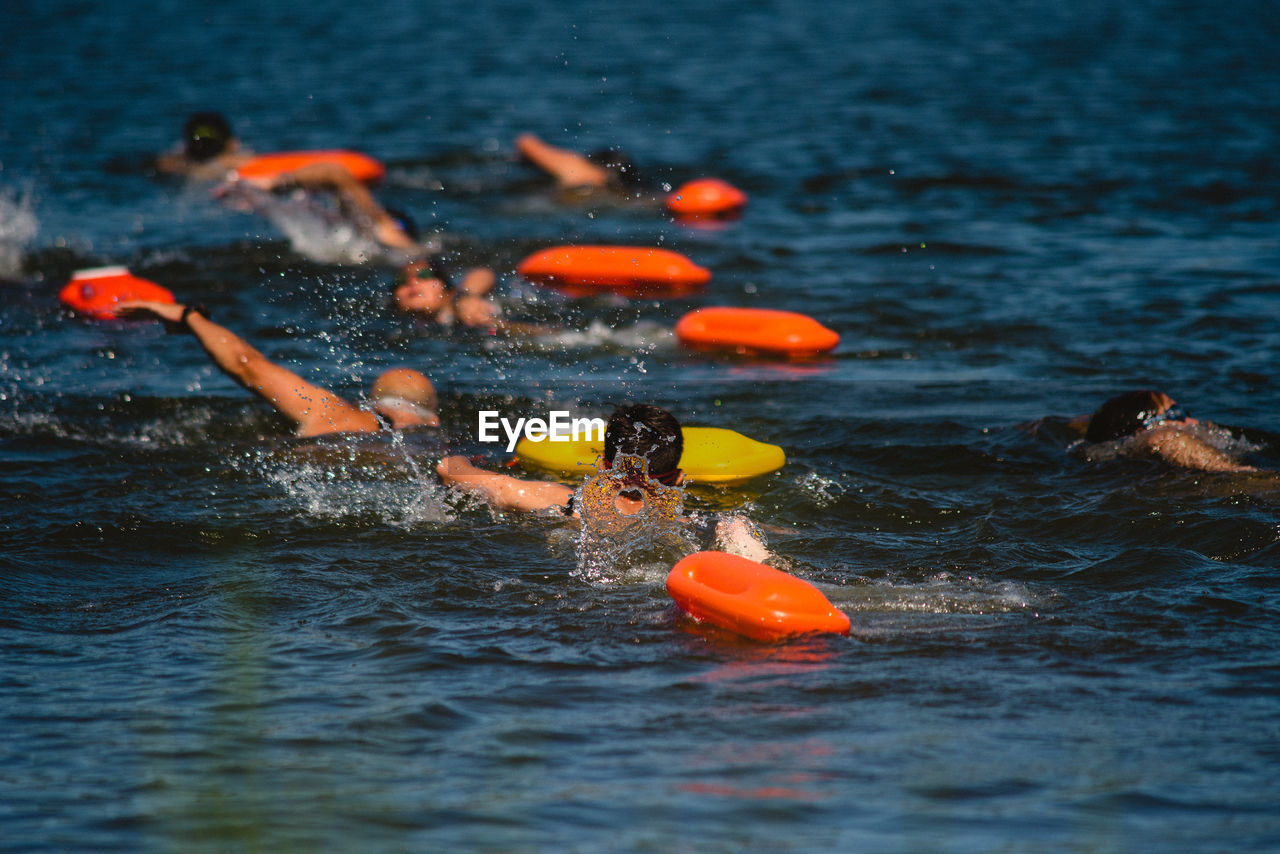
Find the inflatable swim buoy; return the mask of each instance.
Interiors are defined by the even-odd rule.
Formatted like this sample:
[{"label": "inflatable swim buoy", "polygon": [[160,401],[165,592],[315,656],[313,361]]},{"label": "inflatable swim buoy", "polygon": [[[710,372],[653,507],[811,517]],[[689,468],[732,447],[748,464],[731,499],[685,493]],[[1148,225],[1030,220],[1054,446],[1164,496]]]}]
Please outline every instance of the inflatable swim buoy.
[{"label": "inflatable swim buoy", "polygon": [[687,182],[668,196],[666,202],[667,207],[676,217],[688,219],[706,218],[725,218],[739,214],[747,202],[747,195],[724,180],[713,178],[704,178]]},{"label": "inflatable swim buoy", "polygon": [[587,295],[605,290],[631,295],[683,294],[700,288],[711,280],[711,272],[676,252],[657,248],[614,246],[560,246],[542,250],[527,257],[518,266],[516,271],[531,281],[559,288],[573,295]]},{"label": "inflatable swim buoy", "polygon": [[[785,464],[785,453],[781,447],[757,441],[733,430],[709,427],[683,427],[684,448],[679,465],[689,482],[724,484],[741,483],[754,477],[776,471]],[[565,441],[521,438],[514,451],[521,462],[541,469],[575,475],[595,473],[596,464],[603,454],[603,439],[572,439],[567,436]]]},{"label": "inflatable swim buoy", "polygon": [[135,300],[149,300],[173,304],[177,301],[169,290],[151,281],[134,276],[124,267],[104,267],[76,271],[60,292],[59,299],[62,304],[80,313],[100,319],[116,318],[115,307],[119,302]]},{"label": "inflatable swim buoy", "polygon": [[774,641],[791,635],[814,632],[847,634],[851,626],[849,617],[837,608],[813,585],[797,577],[736,555],[715,551],[705,551],[686,556],[674,566],[665,581],[668,593],[681,609],[697,619],[757,640]]},{"label": "inflatable swim buoy", "polygon": [[839,342],[839,335],[809,316],[789,311],[755,308],[711,307],[693,311],[683,316],[675,325],[675,334],[682,343],[694,347],[731,349],[744,354],[777,354],[792,357],[814,356],[834,349]]},{"label": "inflatable swim buoy", "polygon": [[362,153],[346,150],[316,150],[305,151],[268,153],[255,156],[234,170],[235,176],[243,179],[274,178],[302,167],[320,163],[330,163],[342,166],[358,180],[368,182],[380,181],[386,174],[385,166],[379,161]]}]

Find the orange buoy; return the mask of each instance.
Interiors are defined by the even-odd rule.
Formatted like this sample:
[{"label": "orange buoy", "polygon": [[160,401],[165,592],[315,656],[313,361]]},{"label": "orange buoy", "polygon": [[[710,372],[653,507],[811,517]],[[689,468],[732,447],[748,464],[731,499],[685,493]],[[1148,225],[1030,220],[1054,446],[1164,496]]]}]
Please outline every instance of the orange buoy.
[{"label": "orange buoy", "polygon": [[729,217],[740,212],[747,202],[747,195],[729,183],[717,178],[704,178],[687,182],[668,196],[666,202],[668,209],[679,218],[698,218],[702,217],[719,218]]},{"label": "orange buoy", "polygon": [[682,294],[701,288],[711,279],[711,272],[676,252],[657,248],[614,246],[560,246],[542,250],[527,257],[517,266],[517,271],[529,280],[561,289],[573,295],[586,295],[604,290],[630,295]]},{"label": "orange buoy", "polygon": [[680,318],[675,327],[675,334],[682,343],[697,347],[731,349],[744,354],[776,354],[799,358],[813,356],[833,350],[839,342],[839,335],[809,316],[789,311],[758,308],[710,307],[693,311]]},{"label": "orange buoy", "polygon": [[838,609],[813,585],[795,576],[739,556],[717,551],[703,551],[686,556],[674,566],[666,580],[668,593],[682,609],[697,619],[757,640],[770,641],[801,633],[816,632],[846,634],[850,629],[850,619]]},{"label": "orange buoy", "polygon": [[176,302],[173,294],[167,289],[151,281],[134,276],[124,267],[104,267],[76,271],[69,282],[64,286],[59,295],[60,302],[78,312],[100,319],[116,318],[115,306],[121,302],[135,300],[150,300],[172,304]]},{"label": "orange buoy", "polygon": [[318,163],[330,163],[342,166],[360,181],[371,182],[381,180],[387,171],[380,161],[362,153],[346,150],[315,150],[304,151],[268,153],[255,156],[234,170],[237,177],[245,179],[264,178],[273,178],[300,168]]}]

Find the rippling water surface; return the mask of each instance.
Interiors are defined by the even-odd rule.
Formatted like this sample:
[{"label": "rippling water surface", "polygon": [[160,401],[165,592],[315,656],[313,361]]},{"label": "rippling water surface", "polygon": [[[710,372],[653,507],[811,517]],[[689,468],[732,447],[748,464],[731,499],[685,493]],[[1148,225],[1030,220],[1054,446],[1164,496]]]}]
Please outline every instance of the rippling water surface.
[{"label": "rippling water surface", "polygon": [[[17,851],[460,850],[1274,851],[1280,848],[1280,481],[1270,474],[1209,475],[1074,454],[1067,419],[1132,386],[1166,388],[1254,465],[1275,469],[1280,240],[1277,17],[1267,3],[708,2],[682,6],[482,1],[455,8],[382,0],[350,5],[80,3],[52,0],[9,9],[0,39],[0,279],[0,848]],[[478,410],[605,412],[625,398],[661,403],[690,424],[731,427],[787,449],[786,468],[737,488],[689,488],[694,513],[737,509],[765,527],[781,566],[819,585],[854,621],[851,635],[760,645],[695,625],[676,612],[661,583],[679,551],[668,543],[584,566],[573,529],[545,519],[503,519],[445,492],[431,472],[444,448],[502,456],[475,439]],[[333,263],[305,221],[272,222],[148,172],[148,156],[171,145],[187,112],[218,108],[255,149],[355,146],[390,164],[380,197],[410,212],[461,263],[494,266],[506,310],[565,327],[534,343],[445,332],[390,311],[391,263]],[[74,268],[121,263],[196,302],[272,356],[354,399],[384,366],[416,364],[441,385],[442,436],[304,441],[210,365],[192,341],[149,324],[91,323],[62,313],[55,295]],[[563,204],[510,151],[522,130],[586,151],[619,144],[659,183],[717,174],[750,194],[746,216],[719,230],[688,229],[645,205]],[[666,245],[715,271],[707,294],[685,301],[567,301],[518,279],[514,264],[537,247],[579,241]],[[803,310],[842,333],[831,358],[797,365],[684,352],[668,330],[690,307],[727,303]]]}]

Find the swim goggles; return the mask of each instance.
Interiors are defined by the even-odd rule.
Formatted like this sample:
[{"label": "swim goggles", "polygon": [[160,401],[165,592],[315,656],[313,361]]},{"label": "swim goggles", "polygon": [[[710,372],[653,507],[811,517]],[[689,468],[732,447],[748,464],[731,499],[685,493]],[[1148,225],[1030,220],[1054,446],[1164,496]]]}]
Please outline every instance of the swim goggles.
[{"label": "swim goggles", "polygon": [[1174,404],[1163,411],[1146,419],[1143,423],[1143,429],[1149,429],[1160,424],[1170,422],[1186,422],[1189,417],[1180,404]]},{"label": "swim goggles", "polygon": [[426,280],[434,278],[440,281],[445,291],[450,293],[458,288],[442,258],[437,254],[433,254],[426,261],[424,266],[416,266],[411,273],[403,270],[396,275],[394,282],[395,288],[417,280]]}]

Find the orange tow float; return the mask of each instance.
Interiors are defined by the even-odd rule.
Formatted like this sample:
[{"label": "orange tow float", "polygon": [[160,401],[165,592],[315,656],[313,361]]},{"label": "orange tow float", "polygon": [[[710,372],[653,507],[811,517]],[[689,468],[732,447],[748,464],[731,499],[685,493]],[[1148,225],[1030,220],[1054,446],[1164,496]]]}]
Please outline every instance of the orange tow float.
[{"label": "orange tow float", "polygon": [[682,343],[695,347],[713,349],[730,349],[742,354],[771,354],[797,358],[811,357],[833,350],[839,342],[839,335],[809,316],[789,311],[757,308],[709,307],[690,312],[682,317],[675,326],[675,334]]},{"label": "orange tow float", "polygon": [[365,182],[374,182],[382,179],[386,173],[385,165],[374,158],[359,152],[335,149],[331,150],[297,151],[268,153],[255,156],[234,170],[236,177],[244,179],[273,178],[306,166],[322,163],[330,163],[342,166],[358,180]]},{"label": "orange tow float", "polygon": [[747,203],[747,195],[729,183],[717,178],[703,178],[687,182],[673,192],[667,197],[666,206],[678,219],[727,218],[737,215]]},{"label": "orange tow float", "polygon": [[847,634],[851,625],[848,616],[837,608],[813,585],[797,577],[736,555],[717,551],[703,551],[686,556],[674,566],[666,580],[667,590],[679,607],[697,619],[757,640],[774,641],[793,635],[813,632]]},{"label": "orange tow float", "polygon": [[711,272],[676,252],[657,248],[617,246],[559,246],[542,250],[527,257],[517,266],[517,272],[531,281],[557,288],[572,296],[585,296],[607,291],[629,296],[679,296],[698,290],[711,280]]},{"label": "orange tow float", "polygon": [[76,271],[60,292],[59,299],[62,304],[78,312],[99,319],[112,319],[116,317],[116,305],[121,302],[136,300],[150,300],[172,304],[176,302],[173,294],[167,289],[151,281],[134,276],[124,267],[103,267]]}]

